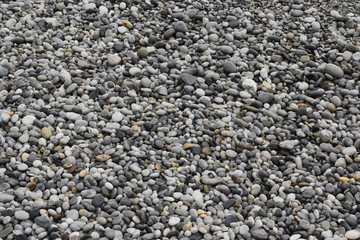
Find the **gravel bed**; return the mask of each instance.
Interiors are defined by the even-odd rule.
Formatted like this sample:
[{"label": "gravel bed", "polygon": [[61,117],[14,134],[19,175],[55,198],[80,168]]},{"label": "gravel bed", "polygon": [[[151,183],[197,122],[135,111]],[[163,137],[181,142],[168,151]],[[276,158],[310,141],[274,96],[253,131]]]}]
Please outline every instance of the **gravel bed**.
[{"label": "gravel bed", "polygon": [[228,240],[243,239],[296,240],[300,239],[321,240],[360,239],[360,5],[357,1],[285,0],[181,0],[177,1],[137,0],[21,0],[13,1],[5,0],[0,3],[0,239],[30,240],[47,239],[66,240],[105,239],[126,240],[135,239]]}]

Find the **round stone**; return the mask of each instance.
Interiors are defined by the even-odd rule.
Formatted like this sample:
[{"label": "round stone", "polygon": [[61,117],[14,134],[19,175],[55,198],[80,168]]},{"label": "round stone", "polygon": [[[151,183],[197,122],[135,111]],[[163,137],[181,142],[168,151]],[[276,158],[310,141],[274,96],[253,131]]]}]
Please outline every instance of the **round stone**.
[{"label": "round stone", "polygon": [[28,165],[24,163],[21,163],[17,165],[17,169],[20,171],[24,171],[28,169]]},{"label": "round stone", "polygon": [[32,115],[29,115],[25,116],[22,120],[22,124],[26,126],[33,125],[33,123],[36,118],[36,117]]},{"label": "round stone", "polygon": [[245,90],[253,90],[255,93],[257,90],[257,85],[255,81],[251,79],[245,79],[244,81],[243,79],[242,86]]},{"label": "round stone", "polygon": [[345,238],[349,240],[353,240],[358,239],[360,238],[360,231],[358,230],[350,230],[345,233]]},{"label": "round stone", "polygon": [[193,75],[186,73],[184,73],[180,75],[180,79],[186,84],[189,85],[193,85],[195,83],[196,79]]},{"label": "round stone", "polygon": [[357,149],[354,147],[347,147],[343,149],[342,152],[344,155],[352,156],[353,155],[357,153]]},{"label": "round stone", "polygon": [[233,150],[226,150],[226,152],[225,152],[227,157],[232,158],[238,157],[237,156],[238,154]]},{"label": "round stone", "polygon": [[50,139],[50,138],[52,135],[52,130],[51,132],[50,128],[45,127],[41,129],[41,136],[46,139]]},{"label": "round stone", "polygon": [[21,220],[26,220],[30,218],[30,216],[28,212],[21,210],[17,211],[15,211],[14,215],[16,219]]},{"label": "round stone", "polygon": [[235,64],[229,61],[223,63],[223,68],[226,73],[235,73],[237,70],[237,68]]},{"label": "round stone", "polygon": [[339,79],[343,77],[344,75],[344,73],[342,69],[338,66],[334,64],[326,64],[325,69],[325,73],[327,73],[337,79]]},{"label": "round stone", "polygon": [[108,64],[112,66],[118,65],[121,61],[121,57],[116,54],[109,54],[107,58]]},{"label": "round stone", "polygon": [[146,58],[148,56],[148,52],[146,48],[140,48],[137,52],[138,57],[141,58]]},{"label": "round stone", "polygon": [[179,21],[175,23],[174,26],[175,31],[179,32],[183,32],[184,33],[188,32],[188,29],[186,25],[183,21]]},{"label": "round stone", "polygon": [[180,218],[178,217],[170,217],[169,222],[168,222],[170,226],[174,226],[178,224],[179,222],[180,224]]}]

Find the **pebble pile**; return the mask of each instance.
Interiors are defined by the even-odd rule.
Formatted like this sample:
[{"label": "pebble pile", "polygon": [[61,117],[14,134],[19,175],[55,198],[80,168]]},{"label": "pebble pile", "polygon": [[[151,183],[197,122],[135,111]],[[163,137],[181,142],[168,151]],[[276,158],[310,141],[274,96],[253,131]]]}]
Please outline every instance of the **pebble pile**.
[{"label": "pebble pile", "polygon": [[117,0],[98,1],[92,0],[3,0],[0,4],[0,239],[20,240],[55,239],[69,240],[86,239],[142,239],[223,240],[244,239],[275,240],[320,239],[360,239],[360,5],[358,1],[284,0],[201,0],[197,1]]}]

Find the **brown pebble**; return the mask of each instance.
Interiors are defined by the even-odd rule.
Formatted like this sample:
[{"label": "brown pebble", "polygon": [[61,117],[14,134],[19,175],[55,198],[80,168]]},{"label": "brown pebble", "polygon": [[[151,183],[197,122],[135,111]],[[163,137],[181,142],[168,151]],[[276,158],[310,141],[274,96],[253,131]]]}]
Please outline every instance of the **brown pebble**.
[{"label": "brown pebble", "polygon": [[109,160],[111,156],[107,154],[104,154],[96,156],[96,160],[102,162],[104,162],[108,160],[108,158]]},{"label": "brown pebble", "polygon": [[212,153],[210,148],[209,147],[205,147],[203,148],[202,149],[202,153],[206,155],[211,155],[211,153]]},{"label": "brown pebble", "polygon": [[194,147],[195,145],[190,143],[186,143],[183,145],[183,149],[186,150]]},{"label": "brown pebble", "polygon": [[77,167],[78,166],[74,165],[70,167],[67,172],[71,174],[72,174],[76,171]]},{"label": "brown pebble", "polygon": [[53,216],[53,221],[56,222],[60,221],[63,217],[61,214],[57,214]]},{"label": "brown pebble", "polygon": [[27,184],[26,187],[27,188],[31,191],[33,191],[35,188],[37,184],[36,182],[31,182]]}]

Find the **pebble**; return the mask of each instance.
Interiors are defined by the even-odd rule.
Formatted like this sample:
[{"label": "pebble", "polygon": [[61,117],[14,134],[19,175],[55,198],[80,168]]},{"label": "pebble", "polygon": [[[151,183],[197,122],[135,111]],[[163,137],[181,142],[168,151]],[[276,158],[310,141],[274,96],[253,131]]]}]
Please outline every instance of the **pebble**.
[{"label": "pebble", "polygon": [[140,68],[136,67],[133,67],[129,69],[129,71],[130,75],[135,76],[141,76],[141,74],[142,72]]},{"label": "pebble", "polygon": [[25,116],[22,120],[22,124],[26,126],[30,126],[34,124],[33,123],[36,118],[36,117],[32,115],[29,115]]},{"label": "pebble", "polygon": [[238,154],[233,150],[226,150],[226,156],[230,158],[234,158],[237,157]]},{"label": "pebble", "polygon": [[343,77],[344,75],[344,73],[342,69],[338,66],[334,64],[326,64],[325,69],[325,73],[327,73],[334,77],[334,78],[339,79]]},{"label": "pebble", "polygon": [[357,149],[354,147],[347,147],[343,149],[342,152],[344,155],[352,156],[357,153]]},{"label": "pebble", "polygon": [[146,58],[148,55],[148,50],[147,52],[146,48],[141,48],[137,51],[137,56],[138,54],[139,58]]},{"label": "pebble", "polygon": [[107,58],[107,59],[109,65],[114,66],[120,64],[121,60],[121,57],[116,54],[109,54]]},{"label": "pebble", "polygon": [[50,139],[51,135],[52,137],[52,132],[49,128],[45,127],[41,129],[41,136],[46,139]]},{"label": "pebble", "polygon": [[257,91],[257,85],[255,81],[251,79],[245,79],[242,83],[242,87],[247,90],[251,90],[255,92]]},{"label": "pebble", "polygon": [[264,229],[258,228],[252,228],[250,231],[252,237],[255,237],[253,238],[261,240],[265,239],[268,239],[268,234]]},{"label": "pebble", "polygon": [[266,92],[263,92],[258,95],[258,100],[262,102],[263,103],[269,103],[273,101],[274,97],[274,95],[270,93]]},{"label": "pebble", "polygon": [[45,229],[50,227],[52,224],[50,218],[46,216],[39,216],[35,218],[34,221],[35,223],[41,227],[45,228]]},{"label": "pebble", "polygon": [[179,222],[180,224],[180,218],[178,217],[170,217],[168,224],[171,226],[174,226],[178,224]]},{"label": "pebble", "polygon": [[348,230],[345,234],[345,238],[351,240],[359,239],[360,237],[360,231],[356,230]]},{"label": "pebble", "polygon": [[174,26],[174,30],[178,32],[182,32],[184,33],[188,32],[188,29],[186,25],[183,21],[179,21],[177,22],[176,22]]},{"label": "pebble", "polygon": [[196,78],[190,74],[184,73],[185,74],[181,74],[180,77],[183,82],[188,85],[192,85],[196,82]]},{"label": "pebble", "polygon": [[237,68],[234,63],[233,63],[229,61],[223,63],[223,68],[226,73],[235,73],[237,70]]},{"label": "pebble", "polygon": [[14,196],[6,193],[0,193],[0,202],[3,203],[7,203],[12,201],[16,198]]},{"label": "pebble", "polygon": [[197,205],[201,207],[202,205],[203,207],[204,201],[203,194],[199,191],[194,191],[192,194],[192,196],[194,200],[197,204]]},{"label": "pebble", "polygon": [[16,219],[21,220],[25,220],[29,219],[30,216],[28,212],[21,210],[17,211],[15,211],[14,215]]}]

